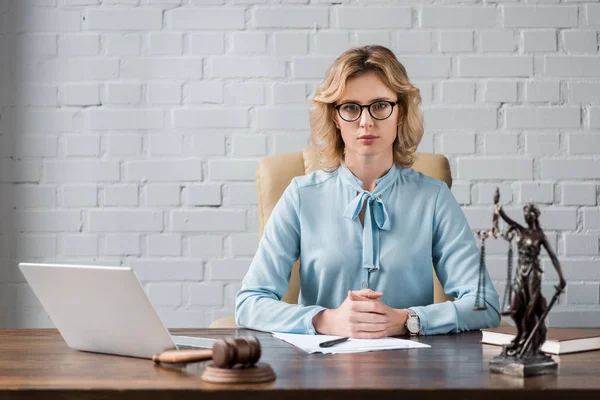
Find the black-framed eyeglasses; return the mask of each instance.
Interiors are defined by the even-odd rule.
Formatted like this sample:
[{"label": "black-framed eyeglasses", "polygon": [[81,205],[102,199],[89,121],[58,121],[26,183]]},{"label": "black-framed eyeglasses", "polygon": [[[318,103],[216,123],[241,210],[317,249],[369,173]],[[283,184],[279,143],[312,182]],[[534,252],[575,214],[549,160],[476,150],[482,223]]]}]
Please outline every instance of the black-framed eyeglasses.
[{"label": "black-framed eyeglasses", "polygon": [[348,102],[333,106],[337,111],[339,115],[344,121],[353,122],[359,119],[362,114],[363,108],[367,108],[372,118],[376,120],[384,120],[388,118],[392,115],[394,106],[398,104],[398,102],[386,101],[380,100],[364,106],[354,102]]}]

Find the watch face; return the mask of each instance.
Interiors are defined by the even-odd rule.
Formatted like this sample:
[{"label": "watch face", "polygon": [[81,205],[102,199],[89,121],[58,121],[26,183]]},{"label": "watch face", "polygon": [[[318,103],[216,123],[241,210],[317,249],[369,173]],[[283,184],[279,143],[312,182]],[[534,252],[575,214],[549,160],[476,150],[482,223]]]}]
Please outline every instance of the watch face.
[{"label": "watch face", "polygon": [[420,327],[418,318],[409,318],[407,322],[407,327],[408,329],[411,333],[415,333],[419,332]]}]

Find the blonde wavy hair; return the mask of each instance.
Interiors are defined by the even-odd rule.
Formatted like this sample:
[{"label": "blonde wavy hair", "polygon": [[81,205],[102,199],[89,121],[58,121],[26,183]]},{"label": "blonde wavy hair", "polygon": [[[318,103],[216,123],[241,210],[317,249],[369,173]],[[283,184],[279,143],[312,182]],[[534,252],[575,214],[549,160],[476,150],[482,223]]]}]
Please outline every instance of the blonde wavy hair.
[{"label": "blonde wavy hair", "polygon": [[396,93],[398,100],[399,118],[396,138],[393,145],[393,158],[398,167],[410,167],[414,163],[415,153],[423,135],[423,117],[419,109],[421,98],[419,89],[410,83],[405,68],[398,60],[392,51],[382,45],[369,45],[350,49],[340,55],[329,69],[322,84],[318,88],[314,97],[311,112],[311,120],[312,142],[319,150],[321,167],[326,170],[336,170],[344,160],[344,144],[341,134],[335,125],[334,116],[336,111],[334,107],[344,91],[348,79],[372,71],[378,74],[380,78],[390,89]]}]

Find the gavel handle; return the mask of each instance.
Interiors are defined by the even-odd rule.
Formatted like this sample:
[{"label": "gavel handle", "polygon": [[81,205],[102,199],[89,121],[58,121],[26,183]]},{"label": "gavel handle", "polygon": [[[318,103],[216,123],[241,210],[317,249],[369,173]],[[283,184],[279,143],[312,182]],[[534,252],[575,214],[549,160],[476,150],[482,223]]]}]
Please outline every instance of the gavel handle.
[{"label": "gavel handle", "polygon": [[156,363],[187,363],[211,359],[213,354],[212,349],[187,349],[183,350],[168,350],[159,354],[155,354],[151,359]]}]

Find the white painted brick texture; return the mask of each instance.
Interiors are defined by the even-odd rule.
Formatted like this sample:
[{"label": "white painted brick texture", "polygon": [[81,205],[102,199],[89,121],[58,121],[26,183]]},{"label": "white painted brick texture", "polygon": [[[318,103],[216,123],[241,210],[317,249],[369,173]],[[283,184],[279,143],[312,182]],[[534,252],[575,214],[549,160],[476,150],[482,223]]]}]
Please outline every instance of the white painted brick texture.
[{"label": "white painted brick texture", "polygon": [[[448,156],[454,180],[452,191],[473,229],[489,228],[492,193],[498,185],[508,213],[522,222],[522,204],[536,201],[542,212],[541,221],[569,279],[567,292],[549,318],[553,325],[583,326],[600,313],[600,158],[600,5],[597,0],[555,1],[505,0],[501,1],[383,0],[300,1],[62,0],[10,2],[0,24],[0,291],[9,310],[0,316],[0,327],[52,325],[15,267],[18,261],[61,261],[132,266],[161,317],[169,327],[200,327],[233,312],[234,298],[259,244],[255,171],[259,158],[300,150],[310,139],[309,111],[313,94],[335,57],[352,45],[379,44],[391,47],[422,94],[426,133],[419,149]],[[491,242],[489,268],[496,287],[503,289],[506,245]],[[557,278],[545,257],[544,293],[549,293]]]}]

